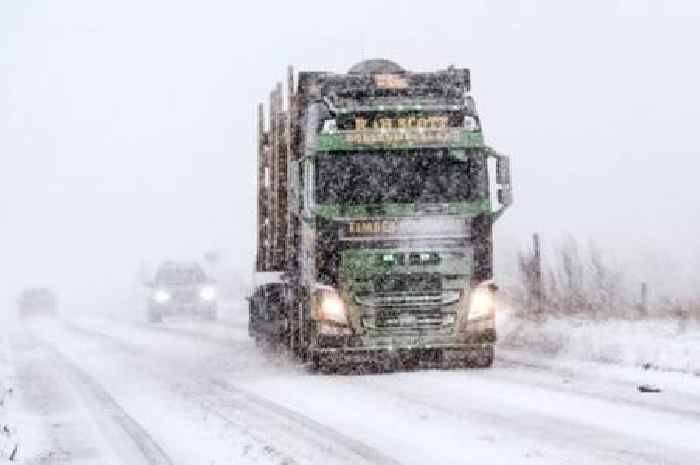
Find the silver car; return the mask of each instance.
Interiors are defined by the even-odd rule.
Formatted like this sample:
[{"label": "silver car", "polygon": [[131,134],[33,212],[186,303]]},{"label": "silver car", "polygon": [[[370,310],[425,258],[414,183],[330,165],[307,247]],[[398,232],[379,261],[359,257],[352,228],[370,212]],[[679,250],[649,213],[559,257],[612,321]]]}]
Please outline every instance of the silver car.
[{"label": "silver car", "polygon": [[177,315],[187,315],[199,317],[208,320],[215,320],[217,316],[217,292],[214,281],[208,277],[200,265],[195,262],[165,262],[159,268],[155,275],[154,280],[146,284],[150,289],[148,301],[148,319],[152,322],[161,322],[164,316]]}]

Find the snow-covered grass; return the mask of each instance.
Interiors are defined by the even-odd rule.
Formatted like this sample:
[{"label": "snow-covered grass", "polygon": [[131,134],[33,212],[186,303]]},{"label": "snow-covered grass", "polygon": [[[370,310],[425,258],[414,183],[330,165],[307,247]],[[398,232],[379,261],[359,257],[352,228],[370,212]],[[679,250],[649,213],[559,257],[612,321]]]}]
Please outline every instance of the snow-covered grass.
[{"label": "snow-covered grass", "polygon": [[550,317],[541,323],[513,317],[505,317],[499,322],[500,344],[503,348],[516,349],[520,351],[571,359],[640,367],[651,369],[683,372],[700,376],[700,325],[691,322],[684,326],[676,320],[666,319],[631,320],[594,320],[571,317]]}]

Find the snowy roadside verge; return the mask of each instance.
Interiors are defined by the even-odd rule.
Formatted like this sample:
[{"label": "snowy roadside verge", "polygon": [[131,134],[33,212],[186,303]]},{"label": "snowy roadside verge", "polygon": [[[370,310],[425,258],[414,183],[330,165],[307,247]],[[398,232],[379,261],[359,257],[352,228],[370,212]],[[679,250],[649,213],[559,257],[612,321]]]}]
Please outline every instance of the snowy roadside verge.
[{"label": "snowy roadside verge", "polygon": [[594,320],[569,317],[550,317],[541,323],[514,317],[504,317],[499,323],[499,347],[564,359],[580,360],[666,371],[680,372],[700,376],[700,327],[696,324],[690,323],[684,328],[676,321],[668,319],[628,320]]},{"label": "snowy roadside verge", "polygon": [[15,460],[18,449],[17,427],[12,423],[13,417],[12,411],[15,400],[14,395],[14,379],[12,366],[10,361],[7,335],[0,333],[0,461],[3,462]]}]

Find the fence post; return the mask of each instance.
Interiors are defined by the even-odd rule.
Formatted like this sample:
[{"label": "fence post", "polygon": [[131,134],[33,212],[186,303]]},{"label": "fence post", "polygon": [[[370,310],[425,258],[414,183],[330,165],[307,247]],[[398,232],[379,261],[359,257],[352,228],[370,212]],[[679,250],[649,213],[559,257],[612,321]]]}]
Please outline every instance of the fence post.
[{"label": "fence post", "polygon": [[535,299],[535,312],[536,316],[541,317],[543,313],[543,292],[542,271],[541,256],[540,239],[538,233],[533,233],[533,264],[532,262],[533,269],[533,296]]},{"label": "fence post", "polygon": [[642,282],[641,285],[641,291],[640,310],[642,314],[645,318],[648,314],[648,287],[646,282]]}]

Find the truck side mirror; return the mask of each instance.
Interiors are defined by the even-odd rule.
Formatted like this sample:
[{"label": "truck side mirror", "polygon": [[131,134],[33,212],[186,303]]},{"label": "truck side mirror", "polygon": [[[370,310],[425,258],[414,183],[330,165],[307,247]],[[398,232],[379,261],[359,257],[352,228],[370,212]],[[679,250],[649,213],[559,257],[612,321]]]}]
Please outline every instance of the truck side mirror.
[{"label": "truck side mirror", "polygon": [[509,157],[505,156],[498,156],[496,163],[496,182],[501,185],[510,185],[510,168]]},{"label": "truck side mirror", "polygon": [[496,219],[513,203],[513,198],[511,182],[510,163],[509,157],[498,153],[492,149],[488,149],[487,155],[496,159],[495,182],[497,189],[497,198],[500,208],[494,212]]},{"label": "truck side mirror", "polygon": [[497,193],[498,201],[501,205],[506,206],[510,206],[512,203],[512,192],[509,184],[504,187],[500,188]]}]

